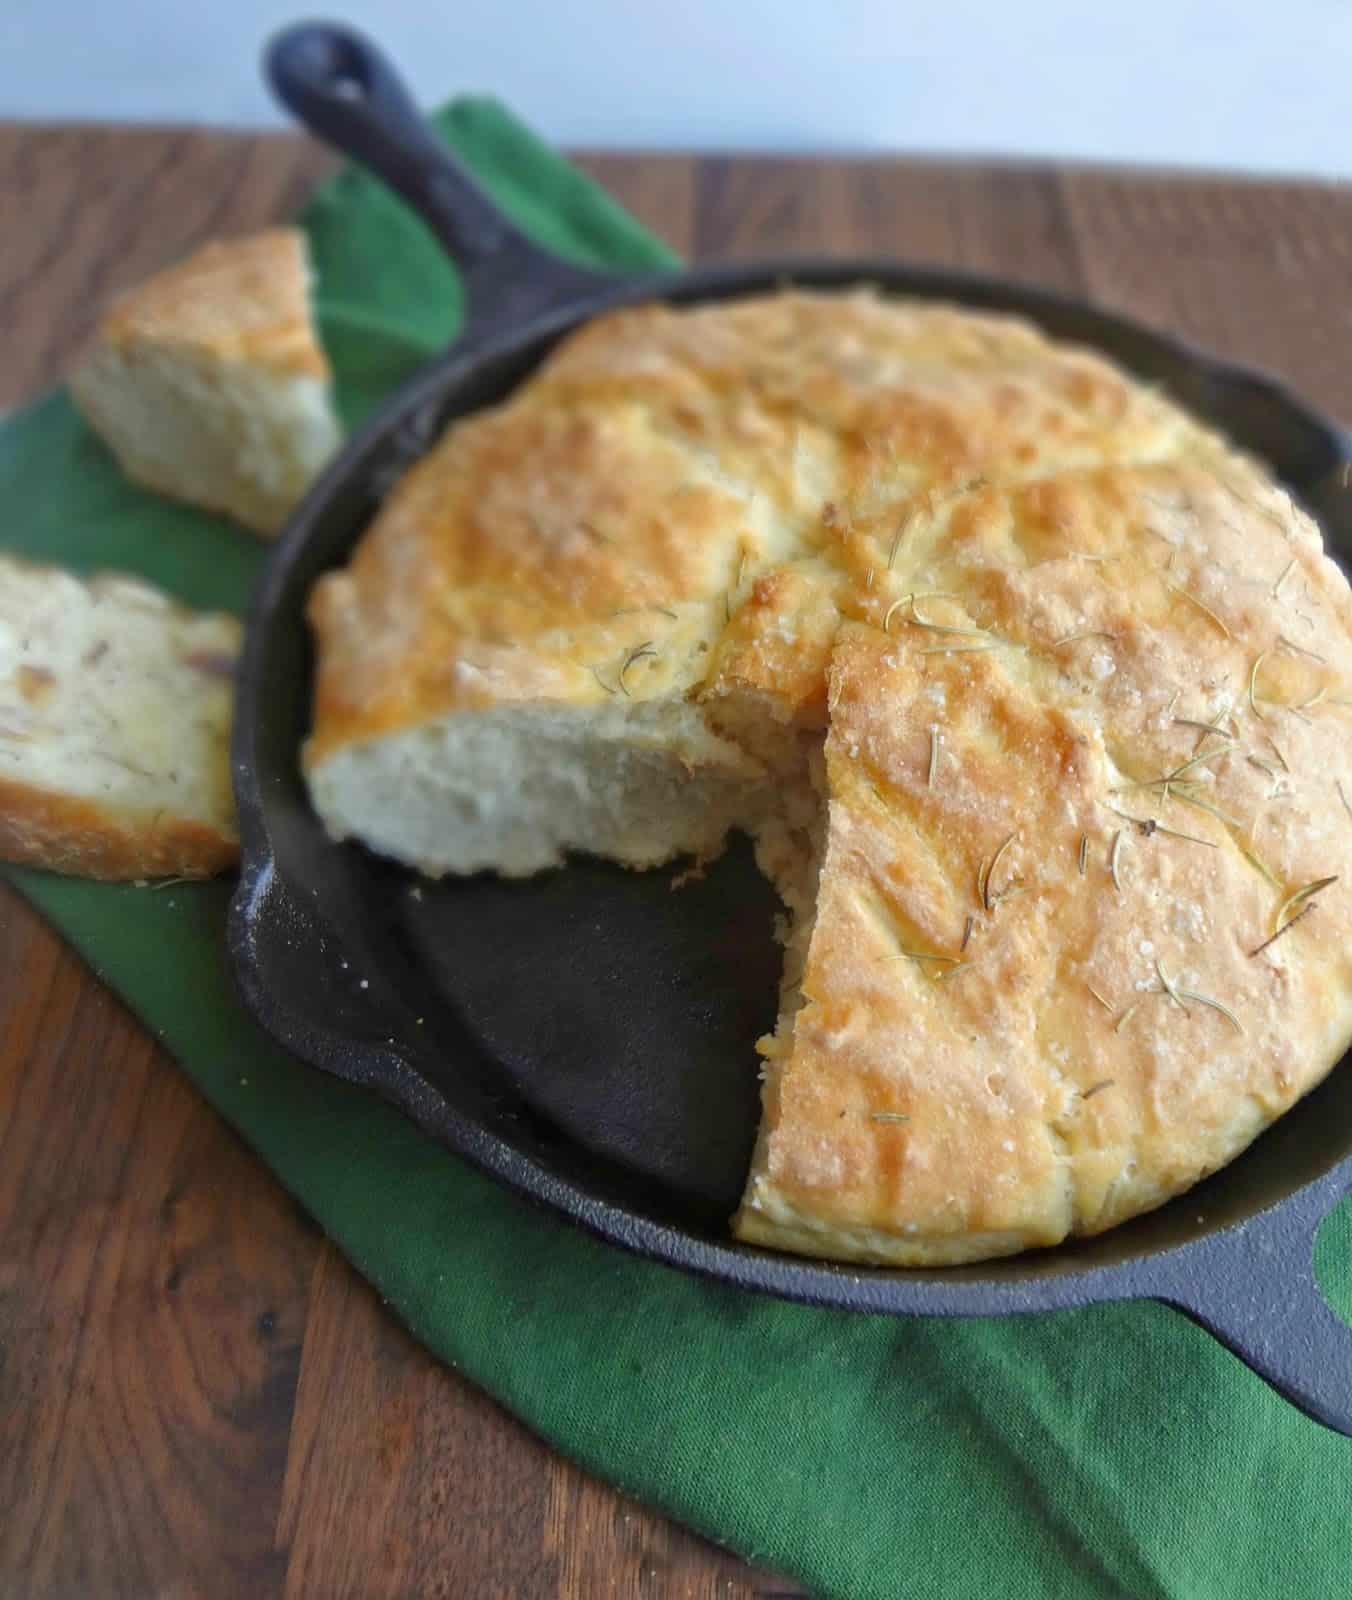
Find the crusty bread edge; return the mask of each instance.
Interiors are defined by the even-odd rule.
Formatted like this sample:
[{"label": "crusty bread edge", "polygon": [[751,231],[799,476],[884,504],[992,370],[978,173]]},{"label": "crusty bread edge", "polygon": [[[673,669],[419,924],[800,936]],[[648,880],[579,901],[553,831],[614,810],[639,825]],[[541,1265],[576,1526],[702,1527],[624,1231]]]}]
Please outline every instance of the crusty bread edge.
[{"label": "crusty bread edge", "polygon": [[171,876],[206,878],[228,870],[238,862],[239,845],[236,837],[202,822],[178,818],[137,818],[121,815],[91,800],[60,795],[30,784],[0,778],[0,860],[106,881]]}]

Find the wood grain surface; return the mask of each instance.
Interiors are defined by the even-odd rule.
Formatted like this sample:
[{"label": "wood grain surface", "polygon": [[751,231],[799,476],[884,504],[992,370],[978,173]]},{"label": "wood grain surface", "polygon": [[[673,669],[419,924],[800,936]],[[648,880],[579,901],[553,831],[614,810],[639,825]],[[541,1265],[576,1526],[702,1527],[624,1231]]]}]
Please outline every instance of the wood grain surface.
[{"label": "wood grain surface", "polygon": [[[14,894],[0,895],[0,1597],[466,1597],[734,1600],[804,1592],[791,1582],[749,1568],[580,1472],[419,1349],[125,1010]],[[687,255],[711,258],[798,251],[890,255],[991,271],[1086,294],[1280,374],[1333,413],[1352,418],[1352,327],[1345,305],[1352,262],[1352,190],[1332,186],[941,162],[829,161],[601,155],[579,159],[642,219]],[[0,406],[16,405],[59,378],[106,297],[207,237],[286,216],[331,162],[303,139],[180,131],[0,127],[0,337]]]}]

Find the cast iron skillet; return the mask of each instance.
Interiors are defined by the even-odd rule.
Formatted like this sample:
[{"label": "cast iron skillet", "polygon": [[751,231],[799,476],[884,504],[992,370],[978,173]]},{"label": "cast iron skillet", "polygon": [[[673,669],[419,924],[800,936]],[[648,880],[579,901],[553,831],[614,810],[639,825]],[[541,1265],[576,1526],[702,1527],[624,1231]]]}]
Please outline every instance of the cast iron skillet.
[{"label": "cast iron skillet", "polygon": [[852,1269],[734,1244],[726,1228],[746,1169],[758,1111],[754,1039],[773,1023],[779,960],[770,932],[776,899],[738,846],[703,881],[673,894],[668,873],[632,874],[591,860],[522,884],[485,877],[428,884],[356,847],[330,842],[307,804],[296,757],[308,721],[310,668],[303,602],[316,576],[344,559],[394,477],[455,417],[502,399],[566,332],[600,310],[656,297],[679,303],[735,298],[791,281],[825,287],[870,281],[888,290],[1022,312],[1056,335],[1090,344],[1156,383],[1268,461],[1321,520],[1337,550],[1352,541],[1352,504],[1339,483],[1352,441],[1281,388],[1117,317],[1027,286],[884,261],[780,260],[618,280],[569,266],[535,246],[501,215],[423,124],[396,74],[370,43],[346,29],[314,23],[285,32],[271,44],[266,67],[278,95],[311,130],[375,172],[412,205],[459,264],[467,290],[468,322],[454,348],[407,383],[347,447],[291,520],[257,592],[242,666],[233,757],[244,861],[228,939],[246,1001],[267,1029],[298,1057],[385,1096],[460,1155],[609,1240],[677,1267],[790,1299],[881,1314],[989,1315],[1148,1297],[1191,1315],[1311,1417],[1352,1434],[1352,1334],[1325,1303],[1311,1272],[1312,1239],[1321,1220],[1352,1184],[1352,1072],[1343,1066],[1227,1170],[1165,1208],[1094,1240],[968,1268],[915,1272]]}]

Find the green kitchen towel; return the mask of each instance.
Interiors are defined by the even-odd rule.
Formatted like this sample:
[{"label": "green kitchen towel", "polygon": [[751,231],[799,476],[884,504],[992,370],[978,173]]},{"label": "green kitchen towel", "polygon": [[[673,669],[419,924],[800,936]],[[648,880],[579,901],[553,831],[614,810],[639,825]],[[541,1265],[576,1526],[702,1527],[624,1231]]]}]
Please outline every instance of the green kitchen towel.
[{"label": "green kitchen towel", "polygon": [[[468,1169],[379,1102],[280,1055],[235,1003],[223,963],[227,882],[150,892],[16,871],[11,876],[163,1040],[195,1082],[322,1224],[422,1341],[584,1466],[756,1561],[796,1574],[824,1596],[941,1597],[1310,1600],[1352,1594],[1352,1444],[1307,1421],[1182,1316],[1148,1303],[1002,1320],[892,1320],[791,1306],[712,1285],[603,1246]],[[0,429],[1,543],[44,559],[141,571],[194,604],[242,608],[263,552],[230,526],[128,487],[58,393]],[[347,172],[320,190],[304,218],[316,248],[323,327],[349,422],[453,334],[460,305],[456,279],[421,226],[369,179]],[[458,101],[439,120],[445,136],[529,232],[580,262],[657,267],[672,255],[495,103]],[[1352,1307],[1352,1204],[1326,1224],[1319,1253],[1324,1285],[1345,1315]]]}]

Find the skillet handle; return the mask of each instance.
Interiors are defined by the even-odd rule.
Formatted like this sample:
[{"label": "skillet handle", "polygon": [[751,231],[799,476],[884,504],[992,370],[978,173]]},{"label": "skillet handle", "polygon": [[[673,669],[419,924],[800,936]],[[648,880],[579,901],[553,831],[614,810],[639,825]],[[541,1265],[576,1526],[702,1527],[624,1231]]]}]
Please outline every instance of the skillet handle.
[{"label": "skillet handle", "polygon": [[407,202],[440,241],[461,272],[475,334],[519,322],[542,311],[583,301],[610,289],[619,280],[574,266],[536,245],[505,216],[453,156],[424,119],[394,66],[372,42],[352,28],[332,22],[309,22],[287,28],[273,38],[265,50],[264,73],[276,95],[312,133],[383,180]]},{"label": "skillet handle", "polygon": [[1304,1413],[1335,1431],[1352,1437],[1352,1328],[1333,1311],[1314,1278],[1312,1255],[1315,1232],[1340,1195],[1326,1183],[1317,1185],[1309,1203],[1289,1213],[1286,1205],[1217,1235],[1192,1251],[1153,1294],[1195,1320]]}]

